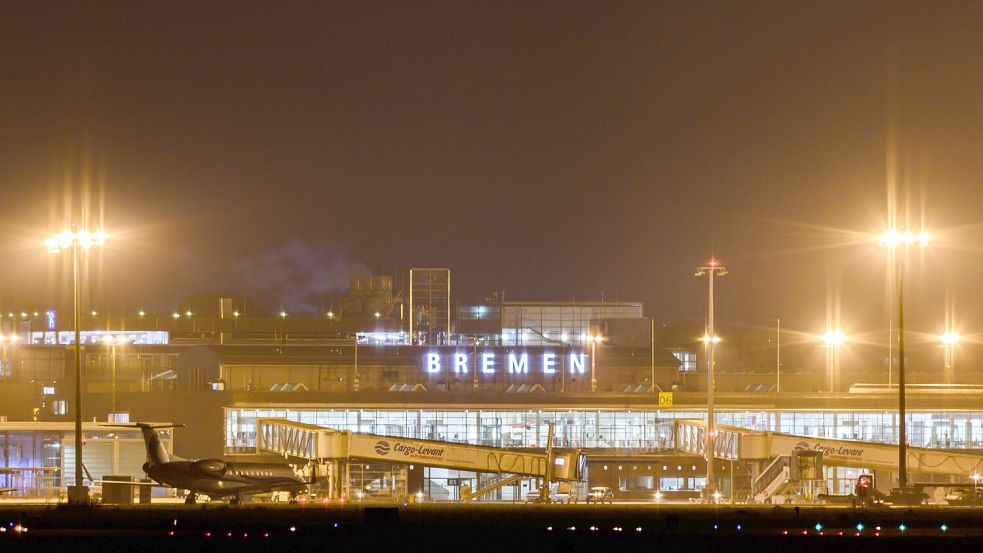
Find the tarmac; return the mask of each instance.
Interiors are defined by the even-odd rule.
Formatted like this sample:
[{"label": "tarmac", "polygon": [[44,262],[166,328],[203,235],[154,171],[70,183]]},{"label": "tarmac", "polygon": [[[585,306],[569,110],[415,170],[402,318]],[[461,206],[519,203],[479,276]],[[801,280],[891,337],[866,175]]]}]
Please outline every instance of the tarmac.
[{"label": "tarmac", "polygon": [[611,505],[434,504],[366,505],[333,503],[299,505],[249,504],[234,506],[219,504],[179,505],[169,504],[77,507],[5,502],[0,507],[0,549],[59,551],[199,551],[426,551],[433,553],[452,551],[511,553],[515,551],[669,551],[688,553],[695,551],[845,551],[962,550],[983,545],[983,509],[972,507],[934,507],[854,509],[849,507],[619,504]]}]

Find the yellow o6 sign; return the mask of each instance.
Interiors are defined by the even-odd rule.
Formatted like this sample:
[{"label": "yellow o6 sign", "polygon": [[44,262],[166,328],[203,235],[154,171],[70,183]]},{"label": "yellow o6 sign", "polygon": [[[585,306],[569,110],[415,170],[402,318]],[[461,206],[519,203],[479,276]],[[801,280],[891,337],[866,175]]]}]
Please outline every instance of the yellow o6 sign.
[{"label": "yellow o6 sign", "polygon": [[673,407],[673,392],[659,392],[659,399],[658,403],[659,407]]}]

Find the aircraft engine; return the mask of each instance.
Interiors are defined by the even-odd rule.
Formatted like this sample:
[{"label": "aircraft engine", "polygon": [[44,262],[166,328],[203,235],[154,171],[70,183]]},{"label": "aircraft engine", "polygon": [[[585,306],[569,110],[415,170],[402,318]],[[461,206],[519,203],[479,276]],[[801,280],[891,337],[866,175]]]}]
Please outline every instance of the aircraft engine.
[{"label": "aircraft engine", "polygon": [[214,459],[206,459],[194,462],[192,466],[193,470],[199,473],[207,476],[216,477],[224,476],[228,468],[226,463],[220,460]]}]

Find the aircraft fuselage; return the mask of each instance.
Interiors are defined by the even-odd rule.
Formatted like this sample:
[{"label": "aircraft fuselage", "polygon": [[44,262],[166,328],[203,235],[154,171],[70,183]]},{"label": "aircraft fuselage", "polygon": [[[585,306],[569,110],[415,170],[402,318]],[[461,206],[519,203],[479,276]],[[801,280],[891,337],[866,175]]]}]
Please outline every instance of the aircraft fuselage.
[{"label": "aircraft fuselage", "polygon": [[279,491],[305,491],[308,483],[296,475],[287,464],[269,463],[226,462],[216,459],[207,459],[196,461],[173,461],[156,464],[149,463],[144,466],[144,470],[150,478],[162,484],[180,489],[185,489],[215,498],[246,495]]}]

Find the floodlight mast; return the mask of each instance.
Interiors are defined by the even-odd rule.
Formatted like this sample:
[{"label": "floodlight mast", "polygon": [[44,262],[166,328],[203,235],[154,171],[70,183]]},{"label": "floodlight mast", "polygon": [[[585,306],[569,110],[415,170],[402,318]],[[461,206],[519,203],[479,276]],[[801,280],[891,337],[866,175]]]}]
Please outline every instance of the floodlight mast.
[{"label": "floodlight mast", "polygon": [[108,236],[103,230],[92,232],[72,226],[72,230],[63,230],[44,241],[49,253],[58,254],[70,247],[72,252],[73,278],[74,341],[75,363],[75,402],[74,471],[75,481],[68,491],[68,503],[73,504],[87,504],[90,500],[88,489],[83,483],[82,454],[82,410],[81,403],[82,397],[81,368],[80,319],[81,312],[80,303],[80,278],[79,261],[80,251],[103,246]]},{"label": "floodlight mast", "polygon": [[728,274],[726,268],[720,265],[715,258],[711,258],[707,265],[697,268],[695,275],[699,277],[708,275],[708,315],[707,332],[703,339],[707,352],[707,420],[705,446],[706,462],[706,481],[704,489],[704,502],[715,502],[714,451],[714,437],[715,431],[714,416],[714,355],[715,345],[719,340],[715,333],[714,326],[714,276],[724,276]]},{"label": "floodlight mast", "polygon": [[899,487],[902,495],[908,488],[907,468],[905,366],[904,306],[904,281],[903,277],[904,269],[897,246],[907,246],[916,244],[922,247],[926,247],[930,239],[929,233],[923,232],[916,234],[910,231],[900,231],[892,229],[884,233],[879,240],[885,245],[893,256],[894,266],[897,282],[898,320],[898,399],[899,421],[898,425],[899,433]]}]

